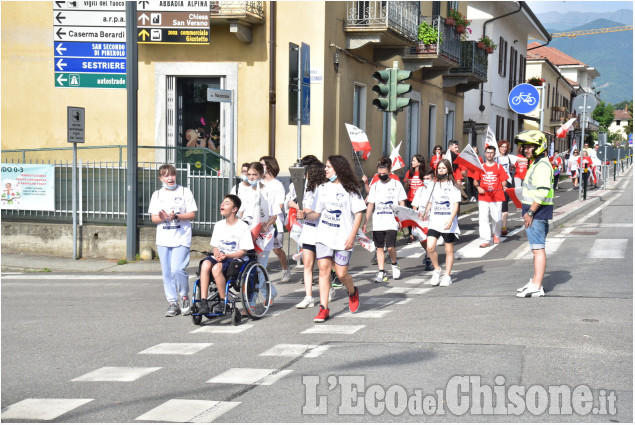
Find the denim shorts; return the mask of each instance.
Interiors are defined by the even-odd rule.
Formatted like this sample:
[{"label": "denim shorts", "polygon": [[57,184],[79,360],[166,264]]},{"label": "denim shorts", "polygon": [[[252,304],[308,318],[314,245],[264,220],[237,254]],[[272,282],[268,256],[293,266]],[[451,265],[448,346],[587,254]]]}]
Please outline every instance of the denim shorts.
[{"label": "denim shorts", "polygon": [[530,249],[534,250],[537,249],[544,249],[549,228],[548,220],[540,220],[534,219],[531,226],[525,230],[528,237]]}]

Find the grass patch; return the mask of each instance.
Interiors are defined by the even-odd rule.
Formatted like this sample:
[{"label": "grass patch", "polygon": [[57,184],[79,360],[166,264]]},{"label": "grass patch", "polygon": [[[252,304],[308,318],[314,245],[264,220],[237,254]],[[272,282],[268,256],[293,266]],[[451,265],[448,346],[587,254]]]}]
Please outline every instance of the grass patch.
[{"label": "grass patch", "polygon": [[117,265],[122,265],[127,264],[127,260],[125,259],[120,259],[122,260],[117,261]]}]

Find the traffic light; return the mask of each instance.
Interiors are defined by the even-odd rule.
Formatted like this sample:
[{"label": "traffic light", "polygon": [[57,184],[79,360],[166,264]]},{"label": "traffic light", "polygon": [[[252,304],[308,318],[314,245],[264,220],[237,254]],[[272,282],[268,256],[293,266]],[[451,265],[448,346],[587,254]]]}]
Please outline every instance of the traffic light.
[{"label": "traffic light", "polygon": [[403,83],[402,82],[411,78],[412,71],[396,69],[391,69],[392,74],[390,79],[391,87],[391,94],[390,98],[391,108],[392,111],[397,111],[405,107],[410,105],[411,98],[401,96],[412,91],[412,85]]},{"label": "traffic light", "polygon": [[379,82],[372,87],[372,91],[378,94],[378,97],[372,101],[372,104],[382,111],[387,112],[391,111],[389,97],[390,99],[391,77],[391,70],[389,69],[374,72],[372,76]]}]

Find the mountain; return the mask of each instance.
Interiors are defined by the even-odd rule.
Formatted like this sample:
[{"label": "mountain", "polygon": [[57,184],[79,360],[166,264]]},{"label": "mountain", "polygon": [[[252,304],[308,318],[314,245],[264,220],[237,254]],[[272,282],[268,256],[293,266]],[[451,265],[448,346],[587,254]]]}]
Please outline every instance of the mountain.
[{"label": "mountain", "polygon": [[545,28],[554,28],[554,32],[560,32],[569,30],[575,27],[581,26],[600,19],[604,19],[618,23],[618,26],[633,24],[633,10],[625,9],[621,9],[613,12],[562,12],[554,11],[539,13],[536,15]]},{"label": "mountain", "polygon": [[[549,45],[573,57],[598,70],[601,75],[594,82],[596,88],[608,82],[608,86],[601,88],[600,98],[607,103],[618,103],[625,100],[633,100],[633,31],[628,31],[615,32],[578,36],[574,38],[562,37],[553,38]],[[573,31],[623,26],[622,22],[598,19],[589,23],[571,28],[567,31]],[[555,29],[549,28],[543,23],[550,33],[563,31],[561,28]]]}]

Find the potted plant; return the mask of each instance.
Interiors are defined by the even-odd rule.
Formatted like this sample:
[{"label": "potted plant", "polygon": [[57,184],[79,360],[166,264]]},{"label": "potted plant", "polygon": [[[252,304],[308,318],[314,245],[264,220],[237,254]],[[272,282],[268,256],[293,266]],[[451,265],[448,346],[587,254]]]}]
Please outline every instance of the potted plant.
[{"label": "potted plant", "polygon": [[542,85],[545,81],[543,78],[539,77],[529,77],[531,78],[527,79],[527,83],[528,83],[535,86],[542,86]]},{"label": "potted plant", "polygon": [[446,18],[446,24],[452,26],[456,25],[456,33],[463,34],[466,30],[466,29],[470,24],[472,20],[469,20],[457,10],[451,8],[448,18]]},{"label": "potted plant", "polygon": [[417,53],[423,53],[432,51],[436,52],[436,44],[442,42],[438,29],[434,27],[424,20],[419,26],[418,31],[418,39],[419,43],[417,47]]},{"label": "potted plant", "polygon": [[493,41],[492,39],[485,35],[483,35],[477,42],[477,46],[478,48],[487,50],[488,53],[493,53],[497,46]]}]

